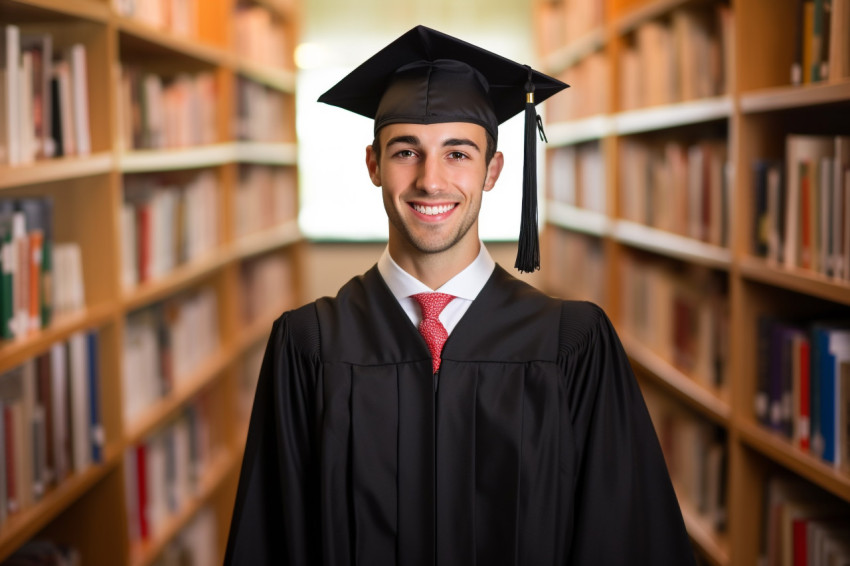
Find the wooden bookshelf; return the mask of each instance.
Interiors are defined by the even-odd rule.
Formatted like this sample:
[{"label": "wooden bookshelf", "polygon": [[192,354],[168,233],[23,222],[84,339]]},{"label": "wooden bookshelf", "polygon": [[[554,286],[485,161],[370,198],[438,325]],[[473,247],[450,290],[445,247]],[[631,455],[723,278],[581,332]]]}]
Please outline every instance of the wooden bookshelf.
[{"label": "wooden bookshelf", "polygon": [[[585,210],[564,202],[546,201],[547,230],[584,243],[596,267],[589,269],[578,245],[567,249],[558,265],[543,265],[543,277],[553,294],[605,288],[606,309],[617,328],[643,387],[664,392],[676,405],[723,430],[727,444],[726,479],[727,529],[719,534],[684,501],[682,507],[686,524],[697,552],[710,564],[740,566],[756,563],[767,518],[762,516],[764,485],[772,474],[785,471],[829,492],[850,507],[850,475],[792,445],[791,441],[759,424],[755,416],[758,317],[768,315],[795,320],[850,320],[850,280],[757,257],[753,248],[754,162],[759,159],[783,159],[788,134],[850,136],[850,76],[829,75],[828,79],[791,85],[798,2],[762,0],[603,0],[605,23],[600,29],[541,53],[540,60],[549,73],[566,73],[601,53],[608,60],[610,93],[598,93],[607,99],[607,111],[547,122],[549,165],[564,167],[559,148],[597,143],[603,155],[604,185],[597,188],[607,196],[604,213]],[[713,390],[680,371],[668,360],[628,332],[623,264],[664,265],[673,273],[708,273],[719,282],[728,303],[728,328],[722,339],[727,353],[724,391]],[[653,151],[672,141],[690,145],[720,138],[725,144],[729,207],[722,247],[625,219],[631,209],[622,192],[623,182],[650,170],[625,169],[623,154],[641,142]],[[670,103],[635,105],[634,99],[620,96],[628,61],[622,55],[639,48],[642,26],[671,29],[680,11],[717,15],[712,32],[727,40],[722,87],[712,94],[693,99],[670,94]],[[559,175],[573,175],[573,170],[547,171],[547,184]],[[577,185],[564,192],[566,200],[588,189]],[[572,89],[599,87],[574,83],[563,96],[570,97]],[[593,274],[593,281],[572,281],[587,273]],[[556,194],[560,185],[551,185],[549,194]],[[677,53],[679,44],[668,44]]]},{"label": "wooden bookshelf", "polygon": [[[236,238],[234,207],[240,196],[241,168],[259,167],[287,173],[283,178],[296,180],[297,156],[294,109],[295,75],[292,53],[283,58],[284,66],[263,64],[237,50],[232,27],[238,0],[212,0],[196,3],[198,11],[191,36],[160,28],[123,14],[108,0],[0,0],[4,42],[7,24],[53,36],[54,54],[60,54],[74,42],[85,45],[91,153],[39,160],[25,165],[0,165],[0,199],[52,198],[54,241],[80,244],[86,305],[77,312],[55,317],[47,327],[14,340],[0,341],[0,372],[6,372],[40,355],[77,333],[95,331],[99,334],[99,385],[101,420],[105,435],[104,460],[61,482],[38,501],[11,515],[0,525],[0,562],[32,538],[47,538],[78,547],[87,566],[150,565],[203,507],[213,509],[218,539],[207,541],[222,558],[244,440],[232,432],[245,426],[237,411],[237,365],[250,347],[264,339],[280,312],[268,312],[247,324],[240,315],[242,289],[239,274],[245,263],[264,255],[284,255],[292,267],[290,279],[279,283],[297,299],[300,290],[297,265],[300,235],[295,218],[276,218],[259,233]],[[208,171],[215,177],[215,199],[219,212],[215,247],[151,280],[124,288],[122,210],[130,178],[166,179],[162,190],[184,190],[183,180]],[[122,370],[129,315],[162,302],[167,302],[202,286],[214,290],[219,329],[218,347],[167,393],[128,423],[123,398]],[[141,547],[130,543],[124,456],[133,447],[161,429],[200,399],[213,399],[208,422],[213,454],[196,494],[156,529],[159,535]],[[177,75],[209,72],[214,79],[214,139],[208,143],[170,149],[142,149],[127,147],[120,68],[127,65],[164,78],[164,84]],[[281,99],[277,142],[238,137],[233,127],[237,111],[238,83],[244,79],[258,84]],[[255,0],[253,5],[270,11],[289,48],[294,49],[300,19],[295,1]],[[297,204],[297,187],[286,185],[282,190]]]}]

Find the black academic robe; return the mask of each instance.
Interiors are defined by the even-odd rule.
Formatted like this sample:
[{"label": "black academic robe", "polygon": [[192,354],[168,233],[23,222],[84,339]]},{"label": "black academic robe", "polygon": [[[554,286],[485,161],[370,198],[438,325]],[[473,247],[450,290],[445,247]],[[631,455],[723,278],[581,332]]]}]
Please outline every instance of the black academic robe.
[{"label": "black academic robe", "polygon": [[656,436],[624,350],[603,311],[591,303],[558,301],[543,295],[498,267],[445,343],[436,391],[428,349],[375,268],[345,284],[336,298],[325,298],[283,315],[274,325],[260,374],[225,559],[225,565],[444,565],[693,565],[693,554]]}]

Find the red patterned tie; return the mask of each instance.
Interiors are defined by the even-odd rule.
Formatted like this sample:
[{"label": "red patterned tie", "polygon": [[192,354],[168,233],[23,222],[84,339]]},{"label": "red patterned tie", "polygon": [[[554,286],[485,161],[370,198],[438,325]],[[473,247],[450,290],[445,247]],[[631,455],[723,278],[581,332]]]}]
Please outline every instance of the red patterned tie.
[{"label": "red patterned tie", "polygon": [[434,292],[415,294],[410,297],[419,303],[422,313],[422,319],[419,325],[419,330],[426,342],[432,357],[433,373],[437,373],[441,364],[440,354],[448,337],[448,333],[438,317],[447,304],[456,297],[447,294]]}]

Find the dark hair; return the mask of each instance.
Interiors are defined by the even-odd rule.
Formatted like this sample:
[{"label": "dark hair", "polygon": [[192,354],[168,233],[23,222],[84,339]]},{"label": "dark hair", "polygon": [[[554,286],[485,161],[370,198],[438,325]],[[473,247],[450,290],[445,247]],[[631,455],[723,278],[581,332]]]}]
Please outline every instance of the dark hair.
[{"label": "dark hair", "polygon": [[[488,165],[494,156],[497,150],[497,145],[496,141],[490,133],[485,130],[486,141],[485,160],[485,164]],[[373,138],[372,147],[377,161],[380,161],[381,155],[381,147],[378,139],[379,135],[377,133],[374,139]]]}]

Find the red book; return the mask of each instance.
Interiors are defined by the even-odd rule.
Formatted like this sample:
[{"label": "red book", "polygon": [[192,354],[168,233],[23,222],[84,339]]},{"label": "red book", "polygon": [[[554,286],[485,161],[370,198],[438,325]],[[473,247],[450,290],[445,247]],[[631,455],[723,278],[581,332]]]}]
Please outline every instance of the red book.
[{"label": "red book", "polygon": [[807,533],[808,519],[803,518],[799,519],[794,519],[792,524],[793,534],[793,566],[807,566]]},{"label": "red book", "polygon": [[149,280],[150,276],[150,259],[151,254],[150,243],[150,231],[151,213],[149,205],[145,203],[138,206],[137,211],[138,216],[137,221],[138,271],[138,280],[140,283]]},{"label": "red book", "polygon": [[136,448],[136,460],[137,472],[136,476],[138,501],[139,525],[139,530],[142,540],[148,540],[150,532],[147,515],[147,490],[146,467],[146,449],[144,444],[139,444]]},{"label": "red book", "polygon": [[800,432],[799,445],[802,450],[808,452],[810,445],[810,343],[808,339],[800,341],[800,400],[799,398]]}]

